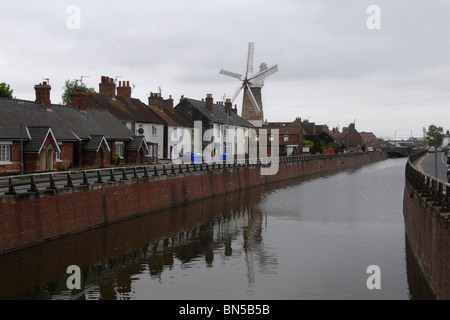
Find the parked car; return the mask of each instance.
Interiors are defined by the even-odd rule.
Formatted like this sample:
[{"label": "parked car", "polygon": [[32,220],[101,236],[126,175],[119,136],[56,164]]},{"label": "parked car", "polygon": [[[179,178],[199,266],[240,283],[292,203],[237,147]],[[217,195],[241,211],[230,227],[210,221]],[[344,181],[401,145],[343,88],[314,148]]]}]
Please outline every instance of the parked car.
[{"label": "parked car", "polygon": [[203,162],[204,162],[204,158],[202,154],[200,153],[190,152],[186,152],[181,156],[177,159],[182,162],[180,163],[188,164],[192,163],[199,164]]},{"label": "parked car", "polygon": [[435,147],[431,146],[433,147],[429,147],[428,152],[430,153],[434,153],[435,151]]}]

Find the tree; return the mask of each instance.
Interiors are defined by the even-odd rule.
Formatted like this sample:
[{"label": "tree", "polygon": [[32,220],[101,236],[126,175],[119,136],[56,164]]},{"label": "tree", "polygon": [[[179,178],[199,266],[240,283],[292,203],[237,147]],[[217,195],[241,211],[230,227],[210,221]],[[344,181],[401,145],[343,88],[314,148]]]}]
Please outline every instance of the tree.
[{"label": "tree", "polygon": [[70,93],[74,92],[75,91],[82,91],[86,93],[90,93],[95,91],[95,89],[93,88],[87,88],[83,83],[79,84],[78,85],[78,80],[72,80],[74,81],[66,80],[65,83],[64,88],[63,86],[64,91],[62,95],[62,103],[65,105],[70,105]]},{"label": "tree", "polygon": [[6,82],[2,82],[1,84],[0,82],[0,97],[9,98],[13,98],[13,91],[14,90],[10,89],[10,85],[5,83]]},{"label": "tree", "polygon": [[428,145],[431,146],[441,146],[443,142],[443,127],[438,127],[435,125],[430,125],[426,134],[426,140]]}]

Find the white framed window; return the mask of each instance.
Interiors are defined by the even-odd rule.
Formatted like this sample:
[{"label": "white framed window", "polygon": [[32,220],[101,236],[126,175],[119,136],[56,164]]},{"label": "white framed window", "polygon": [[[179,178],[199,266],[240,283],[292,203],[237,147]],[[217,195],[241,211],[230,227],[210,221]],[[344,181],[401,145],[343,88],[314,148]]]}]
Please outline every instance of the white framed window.
[{"label": "white framed window", "polygon": [[0,142],[0,164],[11,164],[11,148],[12,142]]},{"label": "white framed window", "polygon": [[157,135],[157,127],[153,125],[152,126],[152,133],[153,135]]},{"label": "white framed window", "polygon": [[284,141],[287,142],[289,141],[289,136],[288,135],[284,135]]},{"label": "white framed window", "polygon": [[124,148],[123,142],[116,142],[115,149],[116,147],[116,154],[119,158],[123,158],[123,154]]},{"label": "white framed window", "polygon": [[131,132],[132,128],[132,124],[128,122],[127,121],[126,126]]}]

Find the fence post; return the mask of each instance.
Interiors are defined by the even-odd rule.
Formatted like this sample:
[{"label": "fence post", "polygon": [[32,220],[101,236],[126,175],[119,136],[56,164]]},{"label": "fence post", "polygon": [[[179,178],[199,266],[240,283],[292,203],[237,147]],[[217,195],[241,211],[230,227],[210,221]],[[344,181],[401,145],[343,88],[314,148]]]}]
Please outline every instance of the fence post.
[{"label": "fence post", "polygon": [[97,170],[97,183],[103,183],[103,181],[100,171],[101,170]]},{"label": "fence post", "polygon": [[15,190],[14,186],[12,182],[12,178],[10,177],[8,181],[8,192],[5,194],[9,195],[13,195],[18,194],[15,191]]},{"label": "fence post", "polygon": [[67,173],[67,185],[66,183],[65,187],[73,187],[73,185],[70,173]]},{"label": "fence post", "polygon": [[35,183],[34,175],[32,175],[30,179],[30,189],[27,191],[32,192],[36,192],[38,191],[37,187]]},{"label": "fence post", "polygon": [[110,169],[110,179],[107,181],[116,181],[115,177],[113,173],[113,169]]},{"label": "fence post", "polygon": [[48,189],[55,190],[56,190],[56,186],[53,178],[53,174],[50,174],[50,186],[46,188]]}]

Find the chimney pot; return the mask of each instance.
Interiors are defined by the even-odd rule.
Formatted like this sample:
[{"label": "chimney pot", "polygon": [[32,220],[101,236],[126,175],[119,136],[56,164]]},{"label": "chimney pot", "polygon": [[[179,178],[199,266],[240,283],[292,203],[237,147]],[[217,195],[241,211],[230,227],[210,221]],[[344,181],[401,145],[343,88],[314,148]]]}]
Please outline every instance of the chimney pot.
[{"label": "chimney pot", "polygon": [[116,93],[116,85],[113,80],[113,79],[106,76],[102,76],[102,80],[100,84],[99,85],[99,93],[101,94],[105,94],[108,98],[112,99],[111,98],[115,97]]},{"label": "chimney pot", "polygon": [[44,82],[44,84],[35,85],[36,102],[40,102],[41,103],[47,108],[51,108],[51,104],[50,95],[51,86]]},{"label": "chimney pot", "polygon": [[130,83],[127,81],[127,83],[124,81],[119,81],[119,86],[117,89],[117,96],[120,96],[126,98],[127,100],[131,100],[131,88],[127,85],[125,84]]}]

